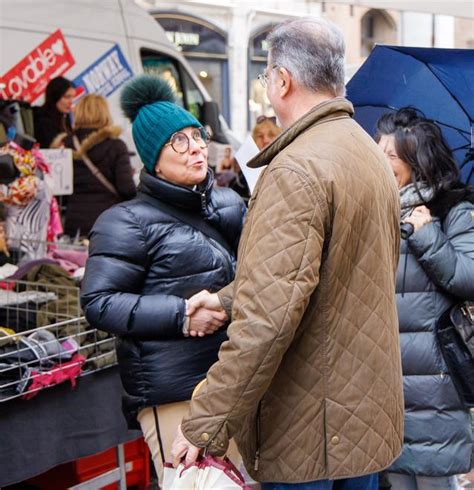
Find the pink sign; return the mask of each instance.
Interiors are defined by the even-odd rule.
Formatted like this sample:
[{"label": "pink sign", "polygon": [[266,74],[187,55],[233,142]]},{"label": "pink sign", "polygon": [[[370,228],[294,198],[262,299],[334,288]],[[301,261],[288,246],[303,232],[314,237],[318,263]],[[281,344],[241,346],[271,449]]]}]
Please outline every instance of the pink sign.
[{"label": "pink sign", "polygon": [[58,29],[5,74],[0,79],[0,98],[5,99],[20,99],[31,103],[43,94],[49,81],[53,78],[61,75],[71,68],[75,63],[75,61],[60,30]]}]

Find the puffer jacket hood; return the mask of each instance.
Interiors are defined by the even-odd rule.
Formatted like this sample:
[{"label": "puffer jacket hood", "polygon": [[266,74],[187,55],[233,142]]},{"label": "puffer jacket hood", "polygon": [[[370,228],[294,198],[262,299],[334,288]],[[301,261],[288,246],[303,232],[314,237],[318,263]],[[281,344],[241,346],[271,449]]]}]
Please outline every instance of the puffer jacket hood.
[{"label": "puffer jacket hood", "polygon": [[225,328],[202,338],[184,338],[182,329],[185,318],[185,299],[204,289],[216,291],[232,281],[235,269],[235,255],[197,229],[179,220],[159,207],[161,200],[172,206],[179,202],[218,229],[231,247],[236,250],[245,215],[245,206],[237,194],[227,189],[212,189],[212,172],[208,176],[203,188],[195,190],[175,185],[143,172],[141,176],[140,191],[135,199],[116,206],[101,215],[90,234],[90,253],[82,286],[81,302],[88,320],[94,327],[119,335],[118,353],[121,376],[125,391],[124,406],[130,425],[134,423],[140,408],[189,399],[196,384],[204,378],[208,369],[216,359],[220,344],[227,338]]}]

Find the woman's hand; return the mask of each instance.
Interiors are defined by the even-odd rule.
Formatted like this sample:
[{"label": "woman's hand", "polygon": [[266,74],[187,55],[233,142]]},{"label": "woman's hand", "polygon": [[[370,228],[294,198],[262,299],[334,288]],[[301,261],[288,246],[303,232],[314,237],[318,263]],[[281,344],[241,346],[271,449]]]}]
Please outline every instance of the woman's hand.
[{"label": "woman's hand", "polygon": [[408,223],[412,224],[414,228],[414,232],[418,231],[421,227],[431,222],[432,222],[432,216],[430,210],[425,206],[418,206],[413,210],[412,214],[403,221],[404,223]]}]

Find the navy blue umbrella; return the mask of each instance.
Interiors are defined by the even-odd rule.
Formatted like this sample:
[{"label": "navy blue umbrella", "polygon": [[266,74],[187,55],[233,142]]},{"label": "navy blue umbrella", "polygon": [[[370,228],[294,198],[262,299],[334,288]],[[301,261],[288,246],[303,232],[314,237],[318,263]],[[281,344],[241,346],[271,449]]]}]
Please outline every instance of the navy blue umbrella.
[{"label": "navy blue umbrella", "polygon": [[474,182],[473,164],[474,90],[474,50],[462,49],[413,48],[393,46],[376,46],[369,57],[349,82],[347,86],[347,96],[355,108],[355,118],[369,134],[374,135],[376,122],[382,114],[407,106],[415,107],[426,117],[438,123],[461,169],[461,174],[464,181]]}]

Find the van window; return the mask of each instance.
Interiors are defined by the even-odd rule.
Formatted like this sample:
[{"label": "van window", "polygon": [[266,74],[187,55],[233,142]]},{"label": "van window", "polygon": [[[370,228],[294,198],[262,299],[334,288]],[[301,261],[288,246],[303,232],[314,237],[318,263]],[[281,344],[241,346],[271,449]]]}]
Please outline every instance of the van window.
[{"label": "van window", "polygon": [[204,98],[192,79],[183,67],[180,66],[178,61],[164,54],[154,51],[141,49],[141,56],[144,73],[160,76],[168,81],[175,92],[177,96],[177,103],[183,107],[187,108],[198,120],[201,119],[201,113],[204,102]]},{"label": "van window", "polygon": [[187,72],[183,69],[184,77],[184,85],[186,88],[186,97],[187,101],[188,109],[198,120],[202,120],[202,110],[204,103],[204,98],[192,79]]}]

